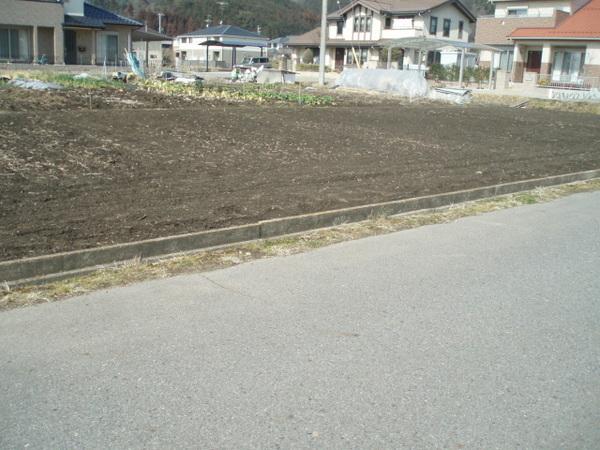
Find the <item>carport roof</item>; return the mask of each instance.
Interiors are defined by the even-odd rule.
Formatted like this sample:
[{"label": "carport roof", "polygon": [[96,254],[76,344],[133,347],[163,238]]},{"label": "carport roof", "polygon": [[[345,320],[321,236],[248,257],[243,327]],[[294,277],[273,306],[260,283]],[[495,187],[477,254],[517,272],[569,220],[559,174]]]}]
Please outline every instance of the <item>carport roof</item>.
[{"label": "carport roof", "polygon": [[207,40],[200,43],[198,45],[218,46],[227,47],[266,47],[269,43],[266,41],[260,41],[256,40],[254,41],[246,40],[224,39],[222,40]]},{"label": "carport roof", "polygon": [[174,39],[167,35],[163,34],[151,29],[146,29],[143,28],[132,31],[132,39],[135,41],[145,41],[150,42],[167,41],[171,41]]},{"label": "carport roof", "polygon": [[451,47],[470,50],[486,50],[499,52],[502,50],[488,45],[454,40],[432,38],[427,36],[423,36],[419,37],[410,37],[391,40],[381,41],[380,45],[385,48],[412,48],[425,51],[430,50],[434,50],[446,47]]}]

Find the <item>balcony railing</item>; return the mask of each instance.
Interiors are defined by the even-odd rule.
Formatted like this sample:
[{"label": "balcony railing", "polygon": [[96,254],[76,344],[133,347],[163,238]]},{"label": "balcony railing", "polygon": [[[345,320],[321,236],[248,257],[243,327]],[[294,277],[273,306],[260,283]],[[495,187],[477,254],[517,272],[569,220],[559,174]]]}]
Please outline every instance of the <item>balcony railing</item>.
[{"label": "balcony railing", "polygon": [[537,12],[531,11],[526,14],[516,15],[498,15],[500,16],[492,15],[482,15],[477,17],[478,20],[483,19],[519,19],[526,18],[524,19],[531,18],[550,18],[555,15],[556,11],[549,12],[545,12],[539,11]]},{"label": "balcony railing", "polygon": [[555,88],[564,89],[583,90],[600,89],[600,77],[592,77],[580,76],[575,78],[571,75],[561,75],[558,79],[550,74],[538,74],[536,83],[538,87]]}]

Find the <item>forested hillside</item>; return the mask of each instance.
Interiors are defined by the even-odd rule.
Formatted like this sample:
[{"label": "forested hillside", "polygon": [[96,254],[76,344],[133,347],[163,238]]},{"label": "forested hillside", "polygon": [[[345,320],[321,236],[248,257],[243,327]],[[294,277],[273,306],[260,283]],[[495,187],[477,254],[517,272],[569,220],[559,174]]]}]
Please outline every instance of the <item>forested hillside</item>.
[{"label": "forested hillside", "polygon": [[[167,34],[174,35],[194,30],[206,25],[207,21],[214,25],[218,24],[220,20],[227,24],[234,24],[254,31],[260,26],[262,34],[272,37],[303,33],[318,25],[320,16],[321,0],[87,0],[100,6],[147,22],[150,27],[156,29],[158,25],[157,13],[164,13],[163,28]],[[464,4],[477,14],[487,13],[493,10],[488,0],[463,0]],[[337,9],[337,1],[329,0],[329,10]],[[341,5],[347,4],[350,0],[340,0]]]},{"label": "forested hillside", "polygon": [[292,0],[138,0],[86,0],[95,4],[143,21],[147,21],[148,26],[157,29],[158,25],[157,13],[163,13],[163,27],[166,33],[172,35],[195,30],[206,25],[207,20],[213,25],[217,25],[221,19],[226,24],[233,24],[254,31],[260,26],[261,34],[271,37],[302,33],[314,27],[319,21],[320,14]]}]

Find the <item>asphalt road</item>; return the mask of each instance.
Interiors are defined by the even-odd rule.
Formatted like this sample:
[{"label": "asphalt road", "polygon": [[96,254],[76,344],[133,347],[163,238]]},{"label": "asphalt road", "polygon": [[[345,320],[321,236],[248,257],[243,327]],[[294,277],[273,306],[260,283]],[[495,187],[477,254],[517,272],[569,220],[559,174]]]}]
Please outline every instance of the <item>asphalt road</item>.
[{"label": "asphalt road", "polygon": [[600,448],[600,193],[575,195],[552,203],[522,207],[439,225],[341,244],[302,255],[259,261],[220,271],[149,282],[59,302],[0,314],[0,448],[7,448],[323,448]]}]

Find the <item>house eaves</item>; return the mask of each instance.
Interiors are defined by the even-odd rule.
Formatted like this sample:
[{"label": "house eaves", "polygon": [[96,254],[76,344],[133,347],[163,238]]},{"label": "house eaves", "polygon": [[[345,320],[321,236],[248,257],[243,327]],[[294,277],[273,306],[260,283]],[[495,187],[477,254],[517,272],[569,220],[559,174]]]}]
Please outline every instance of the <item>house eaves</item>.
[{"label": "house eaves", "polygon": [[328,19],[340,19],[346,13],[359,4],[379,13],[389,15],[401,15],[414,16],[430,12],[436,8],[448,4],[452,4],[458,8],[473,24],[476,20],[476,16],[459,0],[390,0],[384,2],[364,0],[356,0],[337,11],[328,15]]}]

